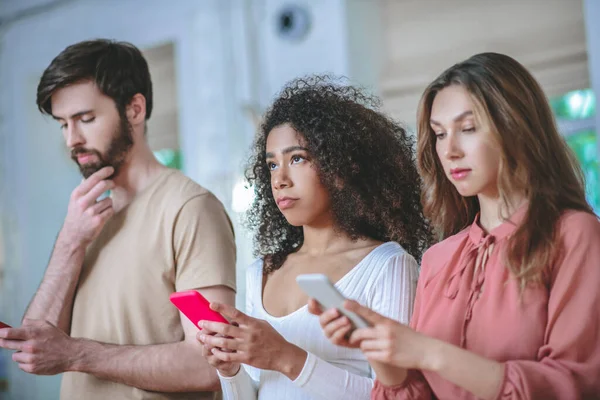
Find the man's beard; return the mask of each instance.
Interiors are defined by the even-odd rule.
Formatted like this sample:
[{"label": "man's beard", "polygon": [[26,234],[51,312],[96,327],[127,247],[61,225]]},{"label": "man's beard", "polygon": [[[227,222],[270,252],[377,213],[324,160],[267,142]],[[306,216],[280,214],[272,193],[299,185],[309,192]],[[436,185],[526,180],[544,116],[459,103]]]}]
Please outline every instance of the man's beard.
[{"label": "man's beard", "polygon": [[[71,152],[71,157],[77,164],[84,178],[87,178],[103,168],[109,166],[113,167],[114,171],[111,177],[117,176],[126,159],[127,155],[133,144],[133,140],[131,132],[131,127],[125,117],[120,117],[120,122],[119,126],[114,133],[108,148],[105,154],[101,154],[98,150],[81,147],[74,148]],[[81,165],[76,158],[80,154],[94,154],[98,159],[98,161]]]}]

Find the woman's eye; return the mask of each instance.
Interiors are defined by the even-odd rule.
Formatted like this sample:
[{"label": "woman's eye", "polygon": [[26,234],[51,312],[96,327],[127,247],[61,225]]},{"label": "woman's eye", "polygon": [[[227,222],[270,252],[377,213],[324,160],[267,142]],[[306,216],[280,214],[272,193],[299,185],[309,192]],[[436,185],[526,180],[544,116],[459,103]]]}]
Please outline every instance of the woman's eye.
[{"label": "woman's eye", "polygon": [[90,123],[94,121],[95,119],[95,117],[93,117],[86,120],[82,120],[84,119],[80,120],[84,123]]},{"label": "woman's eye", "polygon": [[473,132],[475,131],[475,127],[467,127],[462,129],[464,130],[462,131],[467,132]]},{"label": "woman's eye", "polygon": [[446,133],[444,132],[440,132],[442,133],[435,133],[435,137],[438,139],[443,139],[441,138],[445,137]]},{"label": "woman's eye", "polygon": [[292,156],[292,160],[295,164],[296,163],[303,161],[305,159],[302,157],[297,155],[293,155],[295,156]]},{"label": "woman's eye", "polygon": [[271,171],[275,169],[276,165],[273,163],[267,163],[268,169]]}]

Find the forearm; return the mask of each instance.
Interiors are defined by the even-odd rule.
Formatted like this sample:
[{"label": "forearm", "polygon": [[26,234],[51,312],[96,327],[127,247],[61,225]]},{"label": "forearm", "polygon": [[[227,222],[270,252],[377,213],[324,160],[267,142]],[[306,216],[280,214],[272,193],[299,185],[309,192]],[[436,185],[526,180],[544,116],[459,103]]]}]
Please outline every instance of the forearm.
[{"label": "forearm", "polygon": [[168,392],[181,392],[212,391],[221,389],[216,371],[205,360],[202,356],[200,347],[191,342],[185,341],[167,344],[140,346],[124,346],[107,344],[84,339],[74,339],[73,347],[73,361],[70,370],[91,374],[99,378],[151,391]]},{"label": "forearm", "polygon": [[497,394],[501,387],[504,375],[504,365],[496,361],[485,358],[474,353],[450,344],[440,341],[432,339],[432,343],[429,346],[427,363],[428,365],[426,369],[437,373],[447,380],[465,389],[481,399],[492,400],[496,398]]},{"label": "forearm", "polygon": [[69,334],[74,294],[77,286],[85,254],[85,247],[77,245],[63,238],[59,235],[55,244],[51,258],[42,281],[23,318],[46,320]]}]

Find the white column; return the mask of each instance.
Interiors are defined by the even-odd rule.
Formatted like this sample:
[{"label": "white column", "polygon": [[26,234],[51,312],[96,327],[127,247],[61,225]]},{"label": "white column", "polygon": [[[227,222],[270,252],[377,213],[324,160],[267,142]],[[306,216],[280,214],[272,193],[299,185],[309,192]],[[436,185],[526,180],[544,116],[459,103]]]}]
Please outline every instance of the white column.
[{"label": "white column", "polygon": [[257,54],[257,77],[260,81],[260,107],[264,108],[269,105],[275,95],[287,81],[300,76],[316,73],[328,73],[349,77],[352,83],[359,84],[377,93],[380,73],[382,41],[381,26],[380,1],[349,0],[264,0],[252,4],[261,4],[253,9],[255,25],[259,28],[256,32]]}]

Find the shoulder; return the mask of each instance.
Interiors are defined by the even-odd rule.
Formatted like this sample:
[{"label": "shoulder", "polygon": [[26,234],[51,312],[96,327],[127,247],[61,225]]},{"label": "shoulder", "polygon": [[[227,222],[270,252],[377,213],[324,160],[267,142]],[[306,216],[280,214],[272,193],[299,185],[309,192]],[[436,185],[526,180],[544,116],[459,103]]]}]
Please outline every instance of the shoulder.
[{"label": "shoulder", "polygon": [[179,171],[174,171],[168,175],[162,187],[162,190],[168,193],[171,199],[177,199],[184,203],[192,199],[201,199],[205,202],[209,202],[217,199],[210,191]]},{"label": "shoulder", "polygon": [[381,261],[383,265],[395,265],[400,262],[412,264],[417,265],[416,261],[412,255],[405,251],[405,250],[401,245],[396,242],[388,242],[383,244],[374,250],[374,252],[377,252]]},{"label": "shoulder", "polygon": [[262,304],[262,276],[263,262],[262,258],[258,258],[246,267],[245,274],[245,312],[249,315],[255,317],[259,317],[260,310],[255,309],[255,304]]},{"label": "shoulder", "polygon": [[263,266],[263,258],[257,258],[251,264],[250,263],[246,269],[247,274],[262,274]]},{"label": "shoulder", "polygon": [[572,237],[575,236],[584,239],[589,236],[592,238],[598,238],[600,234],[600,221],[597,216],[588,212],[576,210],[565,210],[558,221],[558,231],[560,235],[564,237],[568,236]]},{"label": "shoulder", "polygon": [[400,244],[396,242],[391,241],[383,243],[372,250],[372,254],[380,260],[388,260],[395,257],[402,257],[408,254]]},{"label": "shoulder", "polygon": [[[251,302],[255,301],[254,298],[262,296],[263,266],[263,258],[258,258],[246,267],[245,275],[246,277],[245,285],[246,289],[246,299]],[[249,304],[246,304],[247,310],[249,309]]]},{"label": "shoulder", "polygon": [[262,289],[263,262],[263,258],[258,258],[247,266],[245,271],[246,277],[246,288],[253,288],[260,283]]},{"label": "shoulder", "polygon": [[593,286],[593,291],[597,291],[598,283],[600,283],[600,222],[597,216],[587,212],[575,210],[565,210],[559,219],[556,234],[556,253],[550,270],[552,288],[563,287],[575,285],[585,287]]},{"label": "shoulder", "polygon": [[374,271],[375,279],[381,279],[385,276],[395,272],[399,269],[407,269],[418,273],[418,264],[414,258],[403,249],[401,245],[395,242],[387,242],[374,249],[370,255],[369,270]]},{"label": "shoulder", "polygon": [[225,212],[225,209],[221,201],[211,192],[207,189],[183,174],[182,172],[174,170],[167,176],[158,189],[163,193],[164,205],[166,209],[170,209],[177,213],[185,210],[186,214],[207,214]]},{"label": "shoulder", "polygon": [[559,247],[558,251],[564,254],[564,252],[579,251],[586,252],[600,245],[600,221],[597,216],[588,212],[576,210],[565,210],[558,221],[556,236]]}]

